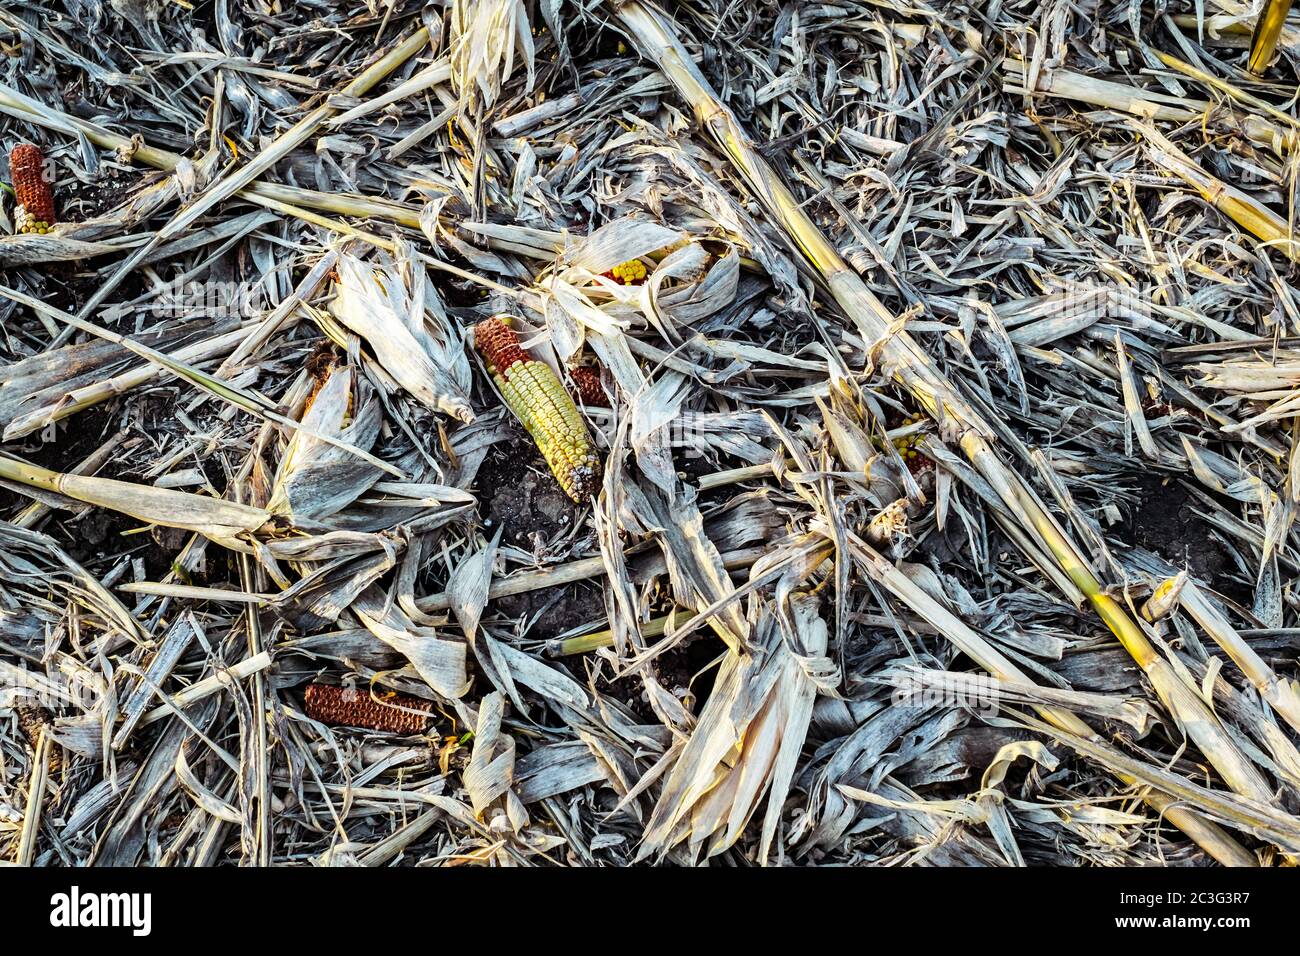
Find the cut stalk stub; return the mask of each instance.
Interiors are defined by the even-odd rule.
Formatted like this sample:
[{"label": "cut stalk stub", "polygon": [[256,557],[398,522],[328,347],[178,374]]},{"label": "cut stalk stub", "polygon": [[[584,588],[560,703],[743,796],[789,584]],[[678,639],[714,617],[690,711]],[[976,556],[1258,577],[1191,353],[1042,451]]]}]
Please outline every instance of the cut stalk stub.
[{"label": "cut stalk stub", "polygon": [[1293,0],[1268,0],[1259,18],[1252,39],[1247,71],[1257,76],[1262,76],[1272,61]]},{"label": "cut stalk stub", "polygon": [[533,357],[522,347],[518,334],[508,325],[510,316],[498,316],[479,323],[474,330],[475,344],[507,405],[533,438],[563,490],[574,501],[581,502],[596,491],[600,477],[601,463],[586,424],[574,401],[550,365]]},{"label": "cut stalk stub", "polygon": [[50,232],[55,222],[55,214],[52,187],[46,174],[44,156],[39,147],[31,144],[19,144],[12,149],[10,155],[10,173],[17,204],[16,216],[18,232],[30,234],[42,234]]}]

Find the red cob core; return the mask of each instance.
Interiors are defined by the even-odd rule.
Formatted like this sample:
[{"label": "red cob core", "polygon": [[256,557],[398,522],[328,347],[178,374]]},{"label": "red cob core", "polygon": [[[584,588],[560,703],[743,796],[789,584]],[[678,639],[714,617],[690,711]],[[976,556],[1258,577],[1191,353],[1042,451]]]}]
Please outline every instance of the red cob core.
[{"label": "red cob core", "polygon": [[[422,733],[429,724],[430,718],[426,713],[432,708],[428,701],[405,695],[394,694],[382,702],[374,701],[366,690],[314,683],[307,687],[304,698],[307,716],[326,724],[362,727],[396,734],[411,735]],[[412,709],[423,713],[409,713]]]},{"label": "red cob core", "polygon": [[606,407],[610,404],[601,382],[600,372],[596,369],[588,366],[575,366],[568,369],[572,382],[571,392],[584,404],[589,406]]},{"label": "red cob core", "polygon": [[21,144],[14,147],[10,155],[10,169],[12,183],[18,203],[22,205],[28,216],[35,222],[53,226],[55,219],[55,213],[52,188],[45,175],[44,158],[39,147],[29,144]]},{"label": "red cob core", "polygon": [[483,355],[492,373],[504,375],[514,364],[534,360],[521,345],[518,334],[501,319],[494,317],[478,323],[474,329],[475,344]]}]

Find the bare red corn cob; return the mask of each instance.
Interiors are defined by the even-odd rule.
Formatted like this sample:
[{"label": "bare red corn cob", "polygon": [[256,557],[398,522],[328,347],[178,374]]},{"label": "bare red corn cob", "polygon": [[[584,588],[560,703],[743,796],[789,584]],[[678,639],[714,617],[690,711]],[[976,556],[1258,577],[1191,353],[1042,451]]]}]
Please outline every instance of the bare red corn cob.
[{"label": "bare red corn cob", "polygon": [[10,156],[10,167],[11,179],[18,205],[23,209],[20,214],[19,231],[26,233],[44,233],[49,231],[55,223],[55,214],[52,187],[46,176],[44,158],[39,147],[29,144],[20,144],[12,149]]},{"label": "bare red corn cob", "polygon": [[572,381],[571,394],[585,405],[599,407],[609,407],[609,401],[601,382],[601,376],[598,370],[589,366],[574,366],[567,369]]},{"label": "bare red corn cob", "polygon": [[[431,719],[428,715],[432,705],[427,701],[406,695],[394,694],[380,703],[372,699],[367,691],[317,683],[307,686],[304,697],[307,716],[326,724],[362,727],[395,734],[410,735],[423,733]],[[409,713],[413,710],[421,713]]]},{"label": "bare red corn cob", "polygon": [[580,502],[596,491],[600,472],[600,461],[585,423],[574,401],[550,366],[528,354],[521,344],[518,335],[501,316],[478,323],[474,331],[475,345],[481,353],[505,402],[532,437],[562,488],[571,499]]}]

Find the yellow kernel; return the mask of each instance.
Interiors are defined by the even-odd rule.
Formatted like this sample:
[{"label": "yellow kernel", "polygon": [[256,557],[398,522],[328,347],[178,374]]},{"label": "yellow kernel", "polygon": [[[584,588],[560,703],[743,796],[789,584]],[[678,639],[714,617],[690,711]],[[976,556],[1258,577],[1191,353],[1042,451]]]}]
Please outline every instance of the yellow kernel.
[{"label": "yellow kernel", "polygon": [[615,266],[611,271],[612,276],[624,284],[631,284],[643,280],[647,274],[646,267],[640,259],[633,259]]}]

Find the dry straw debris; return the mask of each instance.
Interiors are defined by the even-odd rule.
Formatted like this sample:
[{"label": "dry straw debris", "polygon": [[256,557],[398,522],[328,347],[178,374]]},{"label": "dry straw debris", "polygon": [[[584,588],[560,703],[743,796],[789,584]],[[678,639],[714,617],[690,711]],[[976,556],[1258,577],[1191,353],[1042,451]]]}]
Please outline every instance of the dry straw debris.
[{"label": "dry straw debris", "polygon": [[1300,19],[1282,2],[903,2],[403,0],[378,5],[122,4],[33,0],[0,9],[0,144],[8,157],[0,223],[0,861],[42,865],[1063,865],[1294,866],[1300,852],[1300,322],[1295,224]]}]

